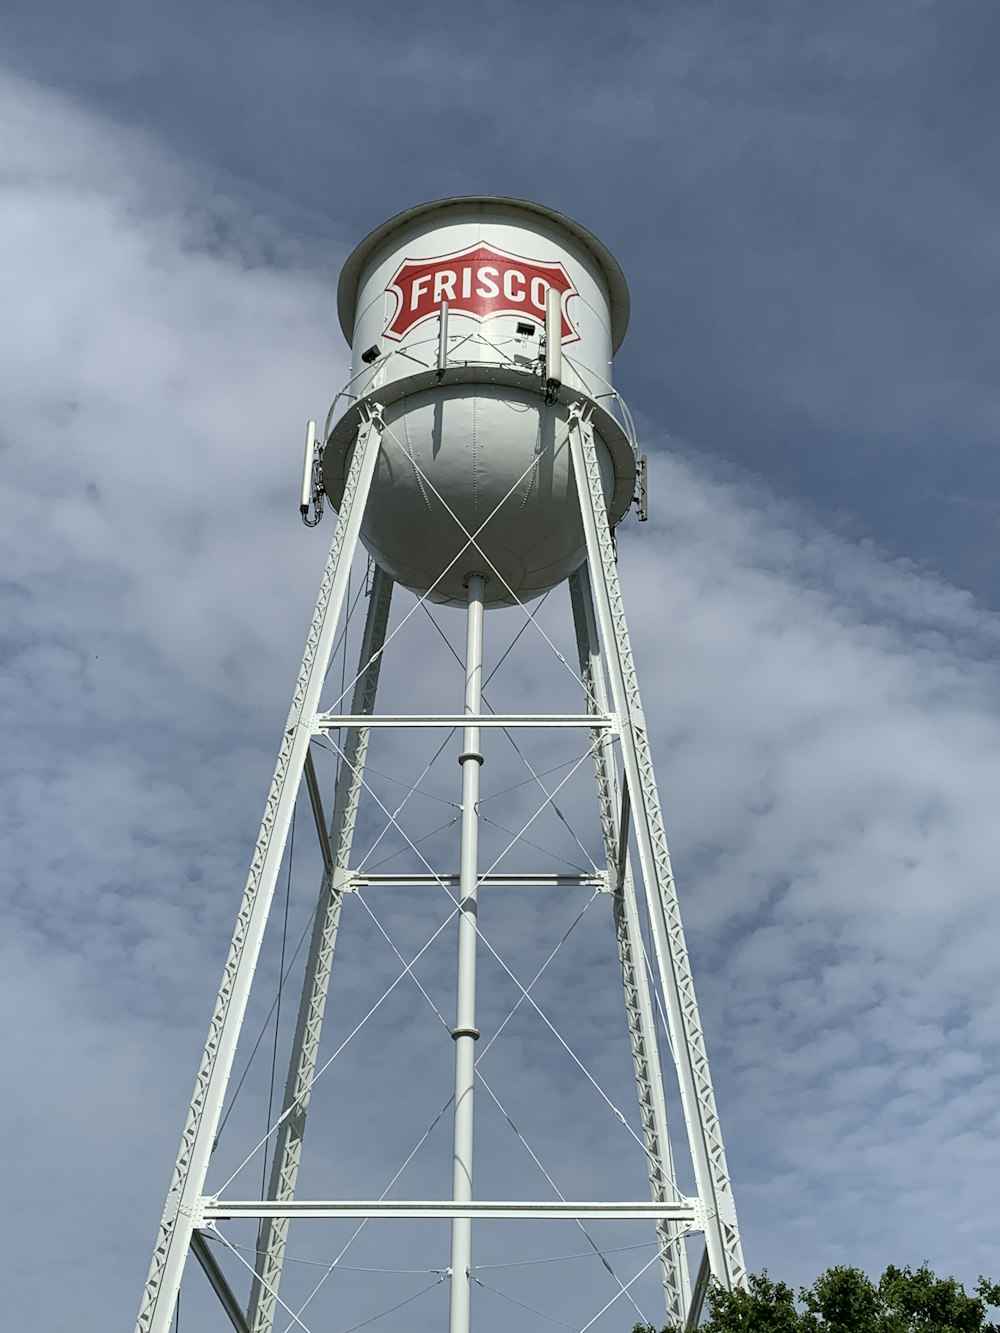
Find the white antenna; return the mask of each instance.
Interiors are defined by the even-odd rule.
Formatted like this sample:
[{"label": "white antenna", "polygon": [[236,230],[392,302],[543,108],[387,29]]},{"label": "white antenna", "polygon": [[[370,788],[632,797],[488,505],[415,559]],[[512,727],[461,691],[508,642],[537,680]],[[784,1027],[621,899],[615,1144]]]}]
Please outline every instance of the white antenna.
[{"label": "white antenna", "polygon": [[553,400],[562,382],[562,317],[561,292],[551,285],[546,292],[545,317],[545,366],[546,388],[550,401]]},{"label": "white antenna", "polygon": [[[307,425],[300,498],[300,513],[305,524],[310,527],[316,526],[322,517],[323,511],[323,490],[317,479],[316,438],[316,421],[310,420]],[[310,519],[310,509],[315,511]]]},{"label": "white antenna", "polygon": [[448,323],[449,307],[447,301],[442,301],[439,308],[439,326],[437,364],[438,379],[443,378],[447,366],[448,350]]}]

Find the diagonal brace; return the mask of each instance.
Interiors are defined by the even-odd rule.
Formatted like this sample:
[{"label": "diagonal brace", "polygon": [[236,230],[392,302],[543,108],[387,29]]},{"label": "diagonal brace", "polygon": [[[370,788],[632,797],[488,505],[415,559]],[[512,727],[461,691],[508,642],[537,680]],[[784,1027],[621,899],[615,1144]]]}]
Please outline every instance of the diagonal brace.
[{"label": "diagonal brace", "polygon": [[335,867],[335,860],[322,802],[322,798],[311,750],[306,753],[304,772],[307,789],[323,860],[325,876],[332,880]]},{"label": "diagonal brace", "polygon": [[621,805],[619,824],[617,872],[617,884],[619,888],[624,885],[628,864],[628,847],[631,817],[631,799],[627,778],[623,777],[622,782]]},{"label": "diagonal brace", "polygon": [[245,1316],[242,1307],[205,1238],[205,1233],[196,1228],[192,1233],[191,1248],[216,1293],[225,1312],[237,1333],[252,1333]]}]

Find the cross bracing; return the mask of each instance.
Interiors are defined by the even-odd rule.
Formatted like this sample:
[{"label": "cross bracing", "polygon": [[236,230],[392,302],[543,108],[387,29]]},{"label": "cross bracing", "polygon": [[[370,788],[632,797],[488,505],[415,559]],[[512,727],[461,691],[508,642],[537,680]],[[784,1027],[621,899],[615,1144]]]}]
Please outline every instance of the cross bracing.
[{"label": "cross bracing", "polygon": [[[520,1309],[582,1331],[656,1321],[654,1285],[677,1322],[694,1317],[702,1284],[688,1269],[686,1236],[706,1235],[706,1270],[728,1285],[744,1279],[735,1212],[663,831],[612,547],[600,502],[587,411],[571,413],[569,432],[590,559],[565,600],[490,613],[481,697],[473,711],[458,711],[468,659],[455,632],[456,614],[394,590],[385,574],[350,566],[376,452],[396,445],[374,410],[358,442],[136,1329],[165,1333],[188,1252],[203,1266],[225,1322],[254,1330],[330,1327],[349,1273],[389,1267],[350,1261],[360,1254],[433,1255],[426,1266],[399,1263],[390,1276],[418,1284],[369,1318],[412,1329],[420,1301],[435,1309],[459,1281],[476,1291],[477,1308]],[[476,793],[479,989],[474,1075],[479,1143],[475,1198],[441,1198],[454,1098],[447,1099],[453,1014],[453,939],[464,909],[454,847],[464,814],[453,763],[472,729],[486,759]],[[545,1305],[524,1273],[563,1261],[568,1227],[595,1273],[561,1306]],[[442,1229],[456,1218],[476,1225],[476,1252],[464,1272],[449,1271]],[[535,1248],[529,1264],[512,1257],[511,1218]],[[381,1194],[355,1179],[363,1161],[381,1167]],[[408,1137],[389,1123],[401,1111],[425,1128]],[[291,888],[313,874],[321,885],[310,904]],[[587,1116],[594,1124],[580,1156],[571,1139]],[[632,1244],[652,1246],[630,1269],[619,1258]],[[256,1076],[238,1057],[252,1049],[267,1077]],[[584,1168],[602,1186],[598,1198],[581,1189]],[[405,714],[376,708],[381,698],[407,701]],[[497,1273],[517,1270],[523,1285],[505,1288]],[[677,1090],[664,1084],[663,1063],[677,1071]]]}]

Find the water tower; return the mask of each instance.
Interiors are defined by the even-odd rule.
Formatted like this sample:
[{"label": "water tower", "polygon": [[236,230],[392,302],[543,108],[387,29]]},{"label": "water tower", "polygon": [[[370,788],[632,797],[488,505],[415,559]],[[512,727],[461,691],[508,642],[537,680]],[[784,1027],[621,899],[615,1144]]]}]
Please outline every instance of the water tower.
[{"label": "water tower", "polygon": [[[669,1321],[694,1328],[711,1278],[729,1288],[746,1280],[736,1212],[674,884],[617,569],[614,530],[635,502],[645,504],[645,474],[628,411],[611,383],[611,359],[624,337],[630,308],[626,282],[611,253],[584,228],[545,206],[506,198],[472,197],[428,203],[394,217],[366,237],[347,260],[339,283],[339,320],[353,350],[350,380],[335,400],[322,433],[309,423],[301,500],[306,525],[318,524],[325,502],[337,510],[337,522],[142,1299],[136,1333],[169,1333],[187,1258],[194,1254],[219,1298],[222,1319],[242,1333],[270,1333],[279,1315],[288,1328],[308,1329],[307,1313],[291,1311],[280,1296],[289,1222],[294,1218],[445,1218],[450,1223],[450,1249],[439,1269],[448,1286],[449,1333],[467,1333],[473,1325],[473,1227],[476,1219],[648,1219]],[[432,881],[452,897],[457,940],[451,1174],[433,1199],[318,1199],[307,1190],[308,1162],[302,1151],[343,904],[368,876],[355,870],[352,855],[370,737],[377,728],[456,730],[461,795],[452,866],[392,877],[395,885]],[[587,882],[610,903],[608,938],[616,941],[641,1132],[649,1179],[648,1199],[482,1198],[474,1190],[474,1111],[477,1087],[477,964],[485,940],[479,924],[480,889],[514,883],[559,891]],[[258,1199],[208,1192],[205,1184],[301,785],[313,814],[324,864],[283,1096],[266,1136],[271,1163]],[[526,729],[573,729],[587,740],[595,771],[602,863],[599,874],[493,874],[479,863],[480,777],[499,728],[515,735]],[[540,596],[568,586],[581,691],[578,711],[541,714],[484,710],[484,610],[518,606],[534,626]],[[404,713],[375,707],[394,584],[415,600],[463,609],[465,694],[445,713]],[[373,560],[359,663],[347,710],[322,703],[358,543]],[[218,1261],[227,1221],[252,1218],[259,1230],[242,1297]],[[316,738],[333,740],[341,759],[328,819],[313,757]],[[705,1244],[689,1271],[688,1242],[700,1234]],[[672,1101],[682,1110],[684,1134],[667,1121]],[[676,1078],[665,1083],[660,1058],[664,1047]],[[681,1165],[694,1190],[678,1183]]]}]

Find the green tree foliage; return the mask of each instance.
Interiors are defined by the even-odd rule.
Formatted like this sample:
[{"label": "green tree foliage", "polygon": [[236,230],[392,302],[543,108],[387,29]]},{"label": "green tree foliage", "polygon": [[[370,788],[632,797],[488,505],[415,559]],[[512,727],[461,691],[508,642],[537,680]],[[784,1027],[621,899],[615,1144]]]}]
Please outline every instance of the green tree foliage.
[{"label": "green tree foliage", "polygon": [[[889,1266],[876,1284],[858,1269],[836,1265],[797,1295],[786,1283],[772,1281],[766,1272],[750,1276],[746,1289],[728,1292],[716,1287],[709,1293],[709,1315],[701,1327],[702,1333],[1000,1333],[1000,1325],[986,1320],[989,1307],[1000,1307],[1000,1286],[981,1277],[972,1296],[953,1278],[938,1279],[926,1264],[915,1270]],[[658,1333],[652,1325],[635,1325],[632,1333]],[[660,1333],[677,1333],[672,1328],[664,1328]]]}]

